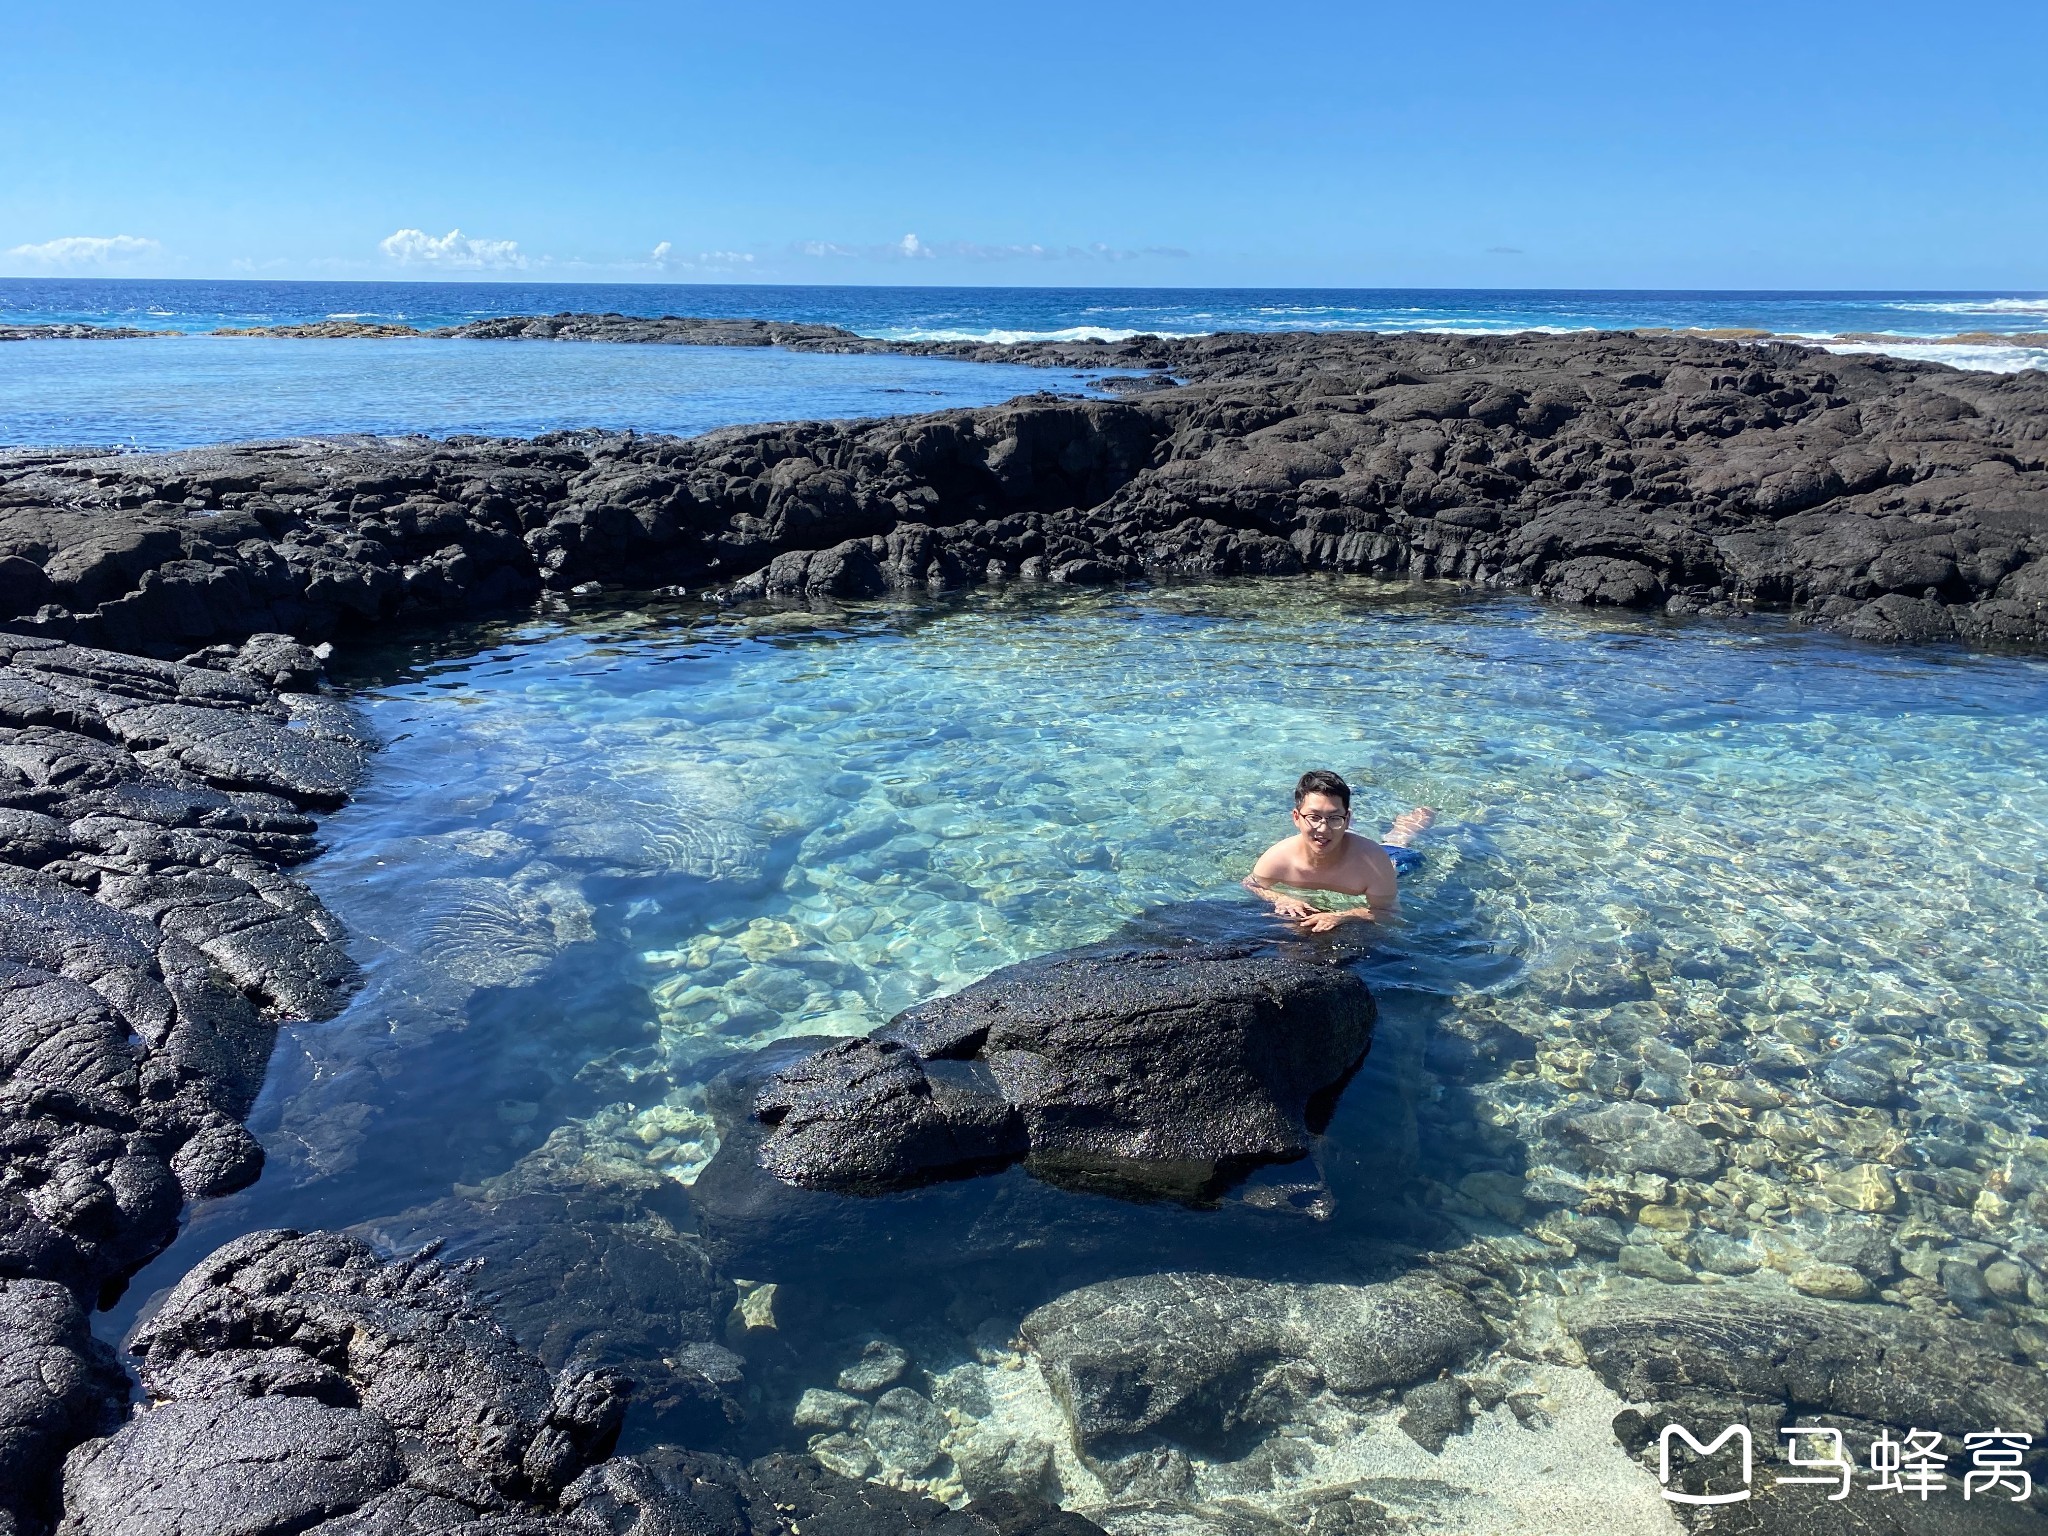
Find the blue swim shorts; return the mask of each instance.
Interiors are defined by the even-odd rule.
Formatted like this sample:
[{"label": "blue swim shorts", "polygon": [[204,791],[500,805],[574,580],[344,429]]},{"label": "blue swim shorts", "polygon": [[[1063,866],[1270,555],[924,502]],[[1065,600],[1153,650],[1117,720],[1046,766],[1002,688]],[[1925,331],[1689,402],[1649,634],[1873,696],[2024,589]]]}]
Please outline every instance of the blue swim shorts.
[{"label": "blue swim shorts", "polygon": [[1403,875],[1410,873],[1420,867],[1423,862],[1423,855],[1417,850],[1409,847],[1383,844],[1383,848],[1392,861],[1398,874]]}]

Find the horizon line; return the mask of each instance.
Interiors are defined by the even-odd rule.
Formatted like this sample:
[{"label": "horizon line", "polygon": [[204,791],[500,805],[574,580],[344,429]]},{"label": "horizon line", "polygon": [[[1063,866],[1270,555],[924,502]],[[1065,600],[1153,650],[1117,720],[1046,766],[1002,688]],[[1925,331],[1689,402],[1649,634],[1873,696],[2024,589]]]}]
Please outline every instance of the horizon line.
[{"label": "horizon line", "polygon": [[711,288],[753,290],[784,289],[922,291],[973,290],[979,291],[1213,293],[1224,292],[1343,293],[1723,295],[1738,296],[1797,295],[1887,295],[2048,298],[2048,288],[2029,289],[2012,286],[1985,288],[1720,287],[1467,285],[1271,284],[1136,284],[942,283],[711,281],[670,282],[641,279],[581,280],[472,276],[463,277],[293,278],[41,274],[0,276],[0,283],[69,284],[238,284],[270,286],[613,288]]}]

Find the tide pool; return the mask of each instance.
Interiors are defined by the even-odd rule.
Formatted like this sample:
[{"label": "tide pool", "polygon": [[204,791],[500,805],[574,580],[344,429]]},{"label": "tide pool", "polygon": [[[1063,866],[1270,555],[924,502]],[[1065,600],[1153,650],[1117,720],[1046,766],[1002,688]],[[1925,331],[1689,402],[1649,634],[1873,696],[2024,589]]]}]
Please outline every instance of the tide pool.
[{"label": "tide pool", "polygon": [[[1575,1297],[1699,1284],[1854,1301],[1871,1318],[1998,1321],[2034,1359],[2048,1359],[2047,933],[2040,922],[2048,832],[2048,666],[2037,660],[1868,648],[1767,623],[1670,624],[1360,582],[1304,580],[1085,593],[1031,587],[813,613],[610,607],[342,656],[346,687],[386,744],[364,793],[329,820],[307,880],[348,927],[369,981],[339,1020],[288,1030],[253,1125],[271,1159],[256,1187],[196,1208],[186,1237],[138,1281],[130,1308],[237,1230],[371,1221],[465,1190],[514,1187],[538,1166],[591,1182],[652,1176],[684,1192],[718,1145],[705,1086],[744,1053],[793,1034],[851,1034],[1018,959],[1101,938],[1177,902],[1244,910],[1236,881],[1286,825],[1291,781],[1312,765],[1348,776],[1364,832],[1417,803],[1439,811],[1402,909],[1357,959],[1381,1004],[1377,1039],[1316,1157],[1337,1212],[1280,1250],[1250,1254],[1219,1237],[1214,1267],[1324,1280],[1354,1245],[1399,1234],[1417,1260],[1479,1240],[1520,1256],[1525,1337]],[[963,1436],[1056,1438],[1052,1400],[999,1341],[1053,1281],[1024,1266],[990,1322],[960,1304],[920,1334],[914,1351]],[[1370,1423],[1346,1418],[1280,1474],[1198,1455],[1193,1486],[1265,1507],[1388,1466]],[[1605,1444],[1605,1391],[1559,1367],[1548,1380],[1558,1430]],[[845,1360],[791,1331],[764,1380],[826,1390]],[[1683,1174],[1630,1150],[1643,1116],[1687,1127]],[[746,1431],[754,1447],[807,1444],[775,1389]],[[1141,1251],[1046,1269],[1064,1287],[1148,1267]],[[1070,1455],[1045,1474],[1076,1508],[1110,1497]],[[1536,1508],[1546,1495],[1533,1463],[1509,1462],[1508,1504]],[[787,1311],[829,1280],[797,1266],[774,1275]],[[888,1476],[957,1499],[952,1461]],[[1642,1505],[1616,1528],[1659,1529],[1653,1484]],[[1189,1528],[1116,1514],[1111,1531]],[[938,1278],[885,1270],[906,1297]],[[1575,1114],[1617,1109],[1592,1132]]]}]

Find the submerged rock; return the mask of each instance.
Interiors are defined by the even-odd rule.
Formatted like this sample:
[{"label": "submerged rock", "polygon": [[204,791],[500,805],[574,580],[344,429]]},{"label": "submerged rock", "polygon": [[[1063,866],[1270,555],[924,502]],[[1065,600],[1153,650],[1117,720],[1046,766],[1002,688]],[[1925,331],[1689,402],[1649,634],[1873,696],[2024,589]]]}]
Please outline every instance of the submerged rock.
[{"label": "submerged rock", "polygon": [[852,1393],[872,1393],[888,1388],[900,1380],[910,1365],[909,1356],[901,1347],[885,1340],[878,1339],[869,1342],[864,1348],[860,1359],[839,1372],[837,1383],[842,1391]]},{"label": "submerged rock", "polygon": [[1959,1435],[2008,1424],[2037,1429],[2048,1417],[2048,1377],[2017,1359],[2008,1336],[1995,1329],[1895,1308],[1875,1308],[1789,1295],[1745,1292],[1725,1285],[1717,1290],[1609,1297],[1568,1312],[1567,1321],[1591,1365],[1616,1392],[1632,1402],[1681,1402],[1696,1397],[1780,1404],[1817,1414]]},{"label": "submerged rock", "polygon": [[1636,1102],[1620,1102],[1569,1111],[1559,1119],[1563,1134],[1584,1146],[1589,1156],[1607,1168],[1626,1173],[1653,1172],[1689,1177],[1713,1175],[1721,1166],[1721,1156],[1698,1130],[1658,1108]]},{"label": "submerged rock", "polygon": [[[528,1187],[446,1199],[358,1229],[388,1251],[411,1253],[431,1244],[445,1259],[477,1264],[472,1288],[508,1333],[553,1371],[613,1370],[630,1383],[629,1443],[654,1439],[711,1440],[742,1419],[744,1361],[723,1343],[724,1325],[737,1300],[736,1287],[713,1268],[700,1242],[636,1191],[568,1187]],[[687,1225],[687,1206],[678,1188],[668,1200],[678,1221]]]},{"label": "submerged rock", "polygon": [[1462,1383],[1447,1378],[1423,1383],[1410,1389],[1403,1397],[1403,1411],[1398,1421],[1400,1429],[1432,1454],[1440,1454],[1452,1436],[1465,1432],[1471,1422],[1471,1391]]},{"label": "submerged rock", "polygon": [[1289,1284],[1202,1273],[1167,1273],[1103,1282],[1063,1295],[1025,1317],[1022,1332],[1074,1427],[1077,1448],[1107,1477],[1108,1463],[1178,1445],[1226,1456],[1242,1450],[1243,1441],[1286,1419],[1321,1391],[1355,1397],[1426,1380],[1484,1347],[1493,1333],[1464,1291],[1435,1277],[1417,1276],[1375,1285]]},{"label": "submerged rock", "polygon": [[948,1430],[947,1421],[930,1400],[914,1390],[897,1386],[881,1394],[876,1401],[861,1432],[885,1469],[912,1476],[926,1471],[943,1453],[941,1444]]},{"label": "submerged rock", "polygon": [[631,1458],[616,1458],[590,1470],[563,1494],[566,1530],[578,1536],[924,1536],[1103,1536],[1101,1528],[1088,1519],[1015,1494],[995,1493],[958,1511],[920,1495],[847,1477],[810,1456],[775,1454],[745,1465],[731,1458],[665,1447]]},{"label": "submerged rock", "polygon": [[1205,1199],[1255,1165],[1301,1159],[1370,1042],[1375,1007],[1364,984],[1341,967],[1239,945],[1195,945],[1173,950],[1100,945],[1011,966],[953,995],[908,1010],[872,1037],[835,1043],[776,1073],[755,1097],[754,1115],[770,1129],[760,1144],[759,1163],[780,1179],[808,1188],[867,1193],[971,1174],[1023,1158],[1032,1172],[1051,1181],[1088,1188]]}]

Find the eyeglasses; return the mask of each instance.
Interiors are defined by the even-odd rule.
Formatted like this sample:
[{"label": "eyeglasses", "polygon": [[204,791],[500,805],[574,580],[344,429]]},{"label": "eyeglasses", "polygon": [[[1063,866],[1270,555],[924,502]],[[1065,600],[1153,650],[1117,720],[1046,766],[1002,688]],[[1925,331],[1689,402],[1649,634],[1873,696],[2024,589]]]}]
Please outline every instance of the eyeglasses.
[{"label": "eyeglasses", "polygon": [[1306,824],[1320,828],[1329,828],[1343,826],[1350,818],[1350,812],[1328,813],[1308,813],[1296,812],[1297,816]]}]

